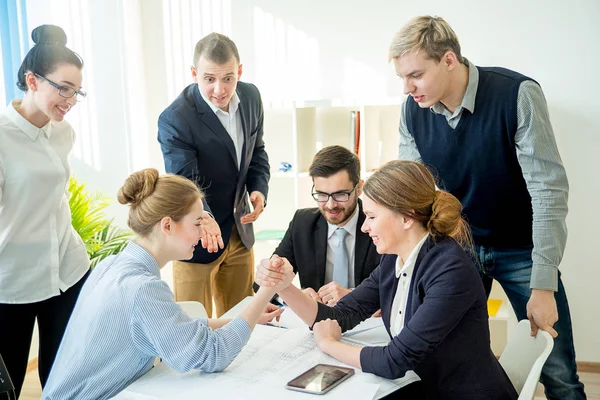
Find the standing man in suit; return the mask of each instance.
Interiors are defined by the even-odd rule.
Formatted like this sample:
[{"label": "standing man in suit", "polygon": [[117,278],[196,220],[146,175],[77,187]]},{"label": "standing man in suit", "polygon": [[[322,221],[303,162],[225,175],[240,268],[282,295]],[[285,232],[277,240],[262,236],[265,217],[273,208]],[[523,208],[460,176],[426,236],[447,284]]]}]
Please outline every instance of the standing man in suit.
[{"label": "standing man in suit", "polygon": [[541,379],[549,399],[586,399],[584,388],[578,377],[569,306],[558,268],[562,258],[567,236],[566,217],[567,213],[568,181],[555,140],[545,99],[540,85],[531,78],[510,70],[498,67],[478,67],[463,57],[457,36],[447,22],[438,17],[422,16],[414,19],[394,36],[388,58],[393,61],[397,75],[404,80],[404,90],[408,97],[401,110],[399,158],[423,162],[439,176],[440,185],[459,199],[472,230],[479,269],[489,294],[492,277],[500,283],[507,295],[519,320],[530,319],[532,336],[541,328],[555,337],[554,347],[542,371]]},{"label": "standing man in suit", "polygon": [[[174,292],[177,301],[199,301],[205,306],[208,315],[212,316],[212,302],[214,297],[217,318],[252,292],[254,261],[253,251],[254,237],[252,224],[262,212],[265,206],[270,175],[268,159],[263,140],[263,108],[259,91],[254,85],[238,81],[243,73],[238,51],[234,42],[224,35],[211,33],[196,44],[191,72],[194,81],[161,114],[158,121],[158,140],[161,145],[166,171],[186,177],[197,183],[205,192],[204,208],[206,212],[199,224],[208,239],[202,241],[202,248],[197,247],[191,260],[173,262]],[[251,213],[249,203],[254,207]]]},{"label": "standing man in suit", "polygon": [[[334,145],[323,148],[315,156],[308,172],[313,180],[313,196],[319,207],[301,209],[296,212],[283,239],[275,251],[278,256],[287,258],[298,274],[303,292],[318,301],[332,306],[370,275],[379,264],[380,256],[368,234],[363,233],[360,229],[365,219],[360,198],[364,181],[360,180],[360,162],[357,156],[347,149],[341,146]],[[344,245],[340,247],[340,239],[343,235]],[[346,252],[345,257],[338,252]],[[336,233],[339,229],[345,232]]]}]

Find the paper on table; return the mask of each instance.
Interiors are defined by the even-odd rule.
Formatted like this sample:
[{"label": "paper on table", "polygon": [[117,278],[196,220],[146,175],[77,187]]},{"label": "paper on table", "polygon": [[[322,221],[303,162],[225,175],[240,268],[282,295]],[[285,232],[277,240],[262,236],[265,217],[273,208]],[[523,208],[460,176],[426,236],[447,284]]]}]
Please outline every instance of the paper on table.
[{"label": "paper on table", "polygon": [[[321,363],[345,365],[322,352],[316,346],[312,333],[304,329],[278,329],[257,325],[248,343],[230,366],[220,373],[205,373],[198,371],[193,371],[183,374],[178,373],[162,363],[142,377],[128,388],[127,392],[151,396],[161,399],[209,398],[213,396],[220,398],[242,399],[277,398],[274,394],[279,392],[286,399],[299,394],[303,400],[307,398],[305,393],[296,393],[285,389],[285,384],[292,379],[316,364]],[[403,381],[391,381],[357,370],[354,376],[324,396],[328,399],[344,399],[357,397],[347,394],[345,390],[351,390],[353,394],[362,389],[352,388],[356,384],[367,392],[377,385],[377,397],[389,393],[403,386]],[[373,397],[366,394],[366,400]]]}]

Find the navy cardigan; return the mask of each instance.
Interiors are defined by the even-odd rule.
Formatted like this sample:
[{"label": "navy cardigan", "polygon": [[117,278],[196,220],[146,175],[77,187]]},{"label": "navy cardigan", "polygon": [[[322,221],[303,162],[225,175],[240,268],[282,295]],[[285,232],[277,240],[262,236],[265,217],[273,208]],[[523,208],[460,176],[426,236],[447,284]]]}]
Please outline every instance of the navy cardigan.
[{"label": "navy cardigan", "polygon": [[[517,399],[517,393],[491,350],[486,297],[479,274],[466,253],[453,239],[445,239],[437,242],[430,236],[423,245],[418,255],[413,272],[407,304],[404,329],[385,347],[364,347],[360,354],[361,369],[365,372],[392,379],[402,377],[409,370],[414,370],[422,379],[428,399],[459,399],[464,400]],[[395,275],[396,255],[383,255],[379,267],[353,291],[341,299],[333,308],[319,303],[315,322],[328,318],[336,319],[344,331],[352,328],[380,308],[384,324],[389,334],[390,315],[398,281]]]}]

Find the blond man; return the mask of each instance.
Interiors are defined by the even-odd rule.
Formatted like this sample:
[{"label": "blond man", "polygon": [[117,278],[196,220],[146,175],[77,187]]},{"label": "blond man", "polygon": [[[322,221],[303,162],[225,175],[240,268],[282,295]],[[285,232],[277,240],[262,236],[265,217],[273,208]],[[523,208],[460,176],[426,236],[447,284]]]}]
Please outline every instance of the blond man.
[{"label": "blond man", "polygon": [[498,67],[478,67],[462,56],[458,38],[448,23],[440,17],[422,16],[413,19],[395,35],[390,46],[389,55],[398,76],[403,79],[405,94],[409,95],[402,107],[399,129],[400,135],[399,158],[424,162],[440,179],[439,185],[460,200],[472,230],[478,267],[488,294],[493,279],[497,280],[508,295],[518,319],[529,318],[533,336],[539,328],[548,331],[556,338],[554,349],[543,370],[541,379],[549,399],[585,399],[584,388],[577,375],[569,306],[558,268],[562,258],[567,236],[566,224],[568,183],[553,133],[543,92],[536,81],[517,72]]}]

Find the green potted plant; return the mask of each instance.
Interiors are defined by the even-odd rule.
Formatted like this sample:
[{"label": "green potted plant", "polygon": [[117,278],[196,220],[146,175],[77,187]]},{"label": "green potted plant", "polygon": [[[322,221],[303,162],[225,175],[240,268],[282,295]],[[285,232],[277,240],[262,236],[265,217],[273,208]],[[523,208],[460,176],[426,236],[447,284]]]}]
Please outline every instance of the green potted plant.
[{"label": "green potted plant", "polygon": [[90,194],[86,189],[84,183],[79,183],[76,178],[71,176],[68,189],[70,194],[69,203],[70,207],[73,227],[83,240],[88,254],[90,258],[92,268],[99,262],[108,256],[119,253],[125,246],[132,235],[130,231],[119,227],[113,224],[113,220],[108,220],[103,210],[110,204],[109,199],[100,193]]}]

